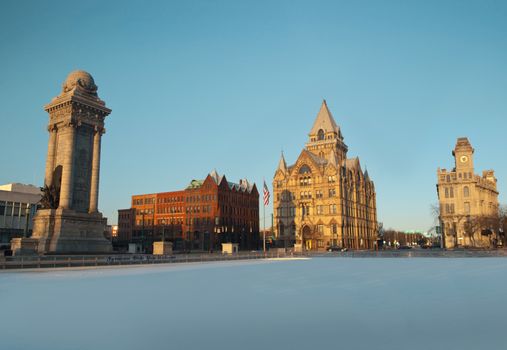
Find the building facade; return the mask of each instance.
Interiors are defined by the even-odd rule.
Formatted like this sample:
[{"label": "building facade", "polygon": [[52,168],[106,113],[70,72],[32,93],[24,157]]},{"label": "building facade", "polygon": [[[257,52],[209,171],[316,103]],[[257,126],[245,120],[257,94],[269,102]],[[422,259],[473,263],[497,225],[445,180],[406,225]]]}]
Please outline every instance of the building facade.
[{"label": "building facade", "polygon": [[366,171],[362,171],[358,158],[347,159],[348,148],[341,133],[324,100],[310,132],[308,142],[293,165],[287,166],[283,153],[273,179],[275,235],[278,241],[282,241],[285,246],[295,245],[295,249],[312,250],[324,250],[333,245],[353,249],[375,249],[377,236],[376,196],[374,184]]},{"label": "building facade", "polygon": [[132,232],[134,227],[135,221],[135,208],[130,208],[128,209],[122,209],[118,210],[118,225],[117,236],[116,240],[126,242],[130,241],[132,238]]},{"label": "building facade", "polygon": [[192,180],[188,187],[183,190],[150,194],[132,195],[131,209],[123,209],[118,211],[118,237],[143,245],[145,251],[149,251],[152,241],[163,239],[171,241],[175,250],[200,250],[204,251],[219,250],[222,243],[239,243],[240,249],[255,249],[258,245],[259,219],[259,195],[255,185],[242,178],[238,183],[229,182],[226,178],[213,171],[203,180]]},{"label": "building facade", "polygon": [[476,247],[485,248],[496,244],[498,237],[495,228],[497,226],[499,205],[498,200],[497,181],[492,170],[483,171],[481,176],[474,173],[474,151],[468,139],[463,137],[458,139],[452,154],[455,159],[455,167],[450,171],[438,168],[437,173],[437,193],[439,201],[440,224],[442,229],[444,247],[452,249],[458,247]]},{"label": "building facade", "polygon": [[33,217],[36,211],[42,195],[41,191],[38,187],[16,183],[0,185],[0,246],[8,247],[12,238],[27,237],[31,235],[33,223]]}]

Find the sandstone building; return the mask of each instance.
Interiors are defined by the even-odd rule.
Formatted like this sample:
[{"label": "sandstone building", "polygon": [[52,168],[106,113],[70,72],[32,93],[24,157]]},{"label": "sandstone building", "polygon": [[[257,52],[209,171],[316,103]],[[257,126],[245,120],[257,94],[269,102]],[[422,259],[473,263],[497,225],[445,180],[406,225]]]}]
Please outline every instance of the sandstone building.
[{"label": "sandstone building", "polygon": [[483,171],[481,176],[474,173],[474,165],[473,160],[474,150],[466,137],[458,138],[452,154],[455,159],[455,167],[450,171],[438,168],[437,173],[437,194],[439,199],[440,215],[440,222],[443,234],[444,248],[469,247],[490,247],[498,238],[493,227],[497,225],[498,201],[497,181],[492,170]]},{"label": "sandstone building", "polygon": [[354,249],[372,249],[376,247],[377,230],[376,197],[374,184],[367,172],[362,170],[358,158],[347,159],[348,149],[340,129],[335,122],[324,100],[309,134],[309,139],[294,165],[287,166],[283,153],[273,179],[274,205],[274,221],[276,238],[286,246],[294,244],[296,249],[313,250],[324,250],[332,245]]},{"label": "sandstone building", "polygon": [[221,250],[221,243],[238,243],[241,249],[253,249],[258,247],[259,217],[259,196],[256,186],[245,179],[241,179],[238,183],[229,182],[224,175],[220,176],[216,171],[212,171],[204,180],[192,180],[188,187],[183,190],[150,194],[132,195],[131,209],[122,209],[118,211],[118,237],[128,241],[142,244],[146,251],[151,250],[151,242],[163,238],[173,242],[175,250]]},{"label": "sandstone building", "polygon": [[0,185],[0,249],[9,246],[12,238],[18,238],[31,235],[33,221],[33,217],[38,207],[38,203],[41,198],[41,192],[40,188],[34,186],[17,183]]}]

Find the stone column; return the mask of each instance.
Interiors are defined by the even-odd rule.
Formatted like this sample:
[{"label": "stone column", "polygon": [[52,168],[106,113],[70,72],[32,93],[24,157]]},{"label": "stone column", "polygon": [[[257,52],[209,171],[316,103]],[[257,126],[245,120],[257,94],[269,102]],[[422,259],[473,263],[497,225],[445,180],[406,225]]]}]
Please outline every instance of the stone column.
[{"label": "stone column", "polygon": [[100,161],[101,136],[103,131],[99,128],[96,128],[94,133],[93,144],[93,151],[91,181],[90,195],[89,208],[89,213],[96,213],[98,210],[98,199],[99,183]]},{"label": "stone column", "polygon": [[69,124],[66,129],[66,142],[65,149],[61,150],[64,154],[61,186],[59,208],[69,209],[72,204],[73,180],[73,158],[75,138],[76,126],[73,124]]},{"label": "stone column", "polygon": [[45,180],[44,183],[46,186],[50,186],[52,184],[52,180],[54,168],[55,160],[56,139],[57,127],[53,125],[48,127],[48,130],[50,134],[49,139],[48,146],[48,150],[46,162]]}]

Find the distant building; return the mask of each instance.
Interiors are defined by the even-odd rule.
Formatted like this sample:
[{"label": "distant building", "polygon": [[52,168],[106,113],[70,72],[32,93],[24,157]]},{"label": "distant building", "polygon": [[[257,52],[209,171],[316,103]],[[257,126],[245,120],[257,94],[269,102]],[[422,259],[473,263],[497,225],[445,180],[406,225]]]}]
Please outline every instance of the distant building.
[{"label": "distant building", "polygon": [[128,209],[122,209],[118,210],[118,223],[117,240],[126,242],[132,240],[132,232],[134,228],[135,222],[135,208],[130,208]]},{"label": "distant building", "polygon": [[[32,185],[26,185],[18,183],[10,183],[12,184],[0,185],[0,246],[9,246],[12,238],[17,237],[30,236],[32,231],[32,219],[37,209],[37,205],[40,200],[42,195],[40,189]],[[29,218],[27,226],[27,217]]]},{"label": "distant building", "polygon": [[122,209],[118,211],[118,239],[142,244],[145,249],[150,250],[152,240],[166,239],[173,242],[175,250],[213,250],[217,251],[221,249],[221,243],[239,243],[240,249],[252,249],[258,247],[259,218],[259,195],[255,185],[242,178],[238,183],[229,182],[226,178],[213,171],[203,180],[192,180],[186,189],[178,191],[149,194],[133,195],[130,209]]},{"label": "distant building", "polygon": [[294,164],[287,167],[283,154],[273,179],[274,205],[274,223],[277,240],[283,241],[285,246],[295,245],[296,249],[313,250],[324,250],[331,246],[346,247],[350,249],[372,249],[376,248],[377,231],[376,196],[374,184],[367,172],[362,170],[358,158],[347,158],[348,147],[344,142],[342,133],[332,116],[324,100],[319,112],[309,133],[309,140]]},{"label": "distant building", "polygon": [[497,181],[492,170],[483,171],[482,176],[475,174],[473,160],[474,150],[466,137],[458,138],[452,154],[455,159],[455,167],[450,171],[438,168],[437,173],[437,193],[439,201],[441,226],[443,233],[444,248],[469,247],[489,247],[495,244],[498,238],[494,228],[498,223],[498,193],[496,183]]}]

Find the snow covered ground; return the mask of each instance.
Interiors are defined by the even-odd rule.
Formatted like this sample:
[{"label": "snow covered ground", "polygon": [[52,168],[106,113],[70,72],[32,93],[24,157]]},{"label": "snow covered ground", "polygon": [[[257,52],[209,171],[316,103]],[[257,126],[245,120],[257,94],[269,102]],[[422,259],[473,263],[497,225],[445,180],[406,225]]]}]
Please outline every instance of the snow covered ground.
[{"label": "snow covered ground", "polygon": [[408,259],[315,258],[308,260],[252,261],[65,271],[13,272],[0,273],[0,349],[66,349],[182,349],[503,349],[507,349],[507,258],[449,259],[416,258]]}]

